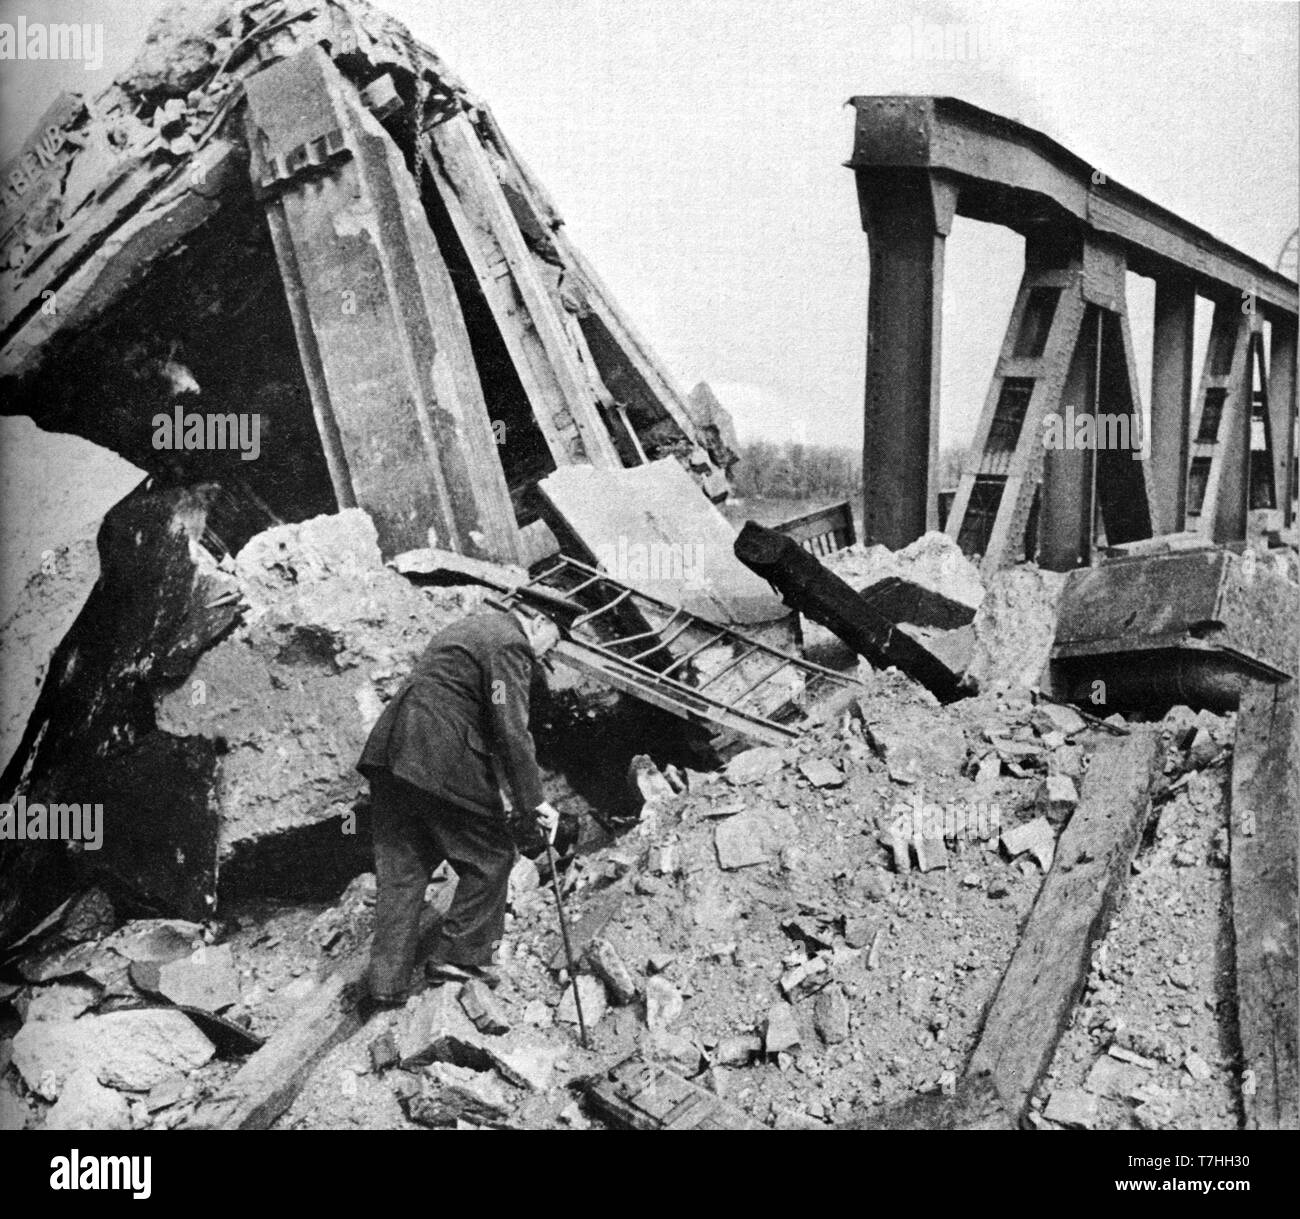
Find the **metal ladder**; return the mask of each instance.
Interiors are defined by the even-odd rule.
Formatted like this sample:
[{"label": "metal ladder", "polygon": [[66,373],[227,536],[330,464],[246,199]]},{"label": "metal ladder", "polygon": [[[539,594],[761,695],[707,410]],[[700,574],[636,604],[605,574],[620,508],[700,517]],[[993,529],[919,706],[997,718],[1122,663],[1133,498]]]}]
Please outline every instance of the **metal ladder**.
[{"label": "metal ladder", "polygon": [[562,555],[539,574],[513,588],[506,599],[520,599],[557,614],[567,633],[554,652],[557,660],[686,720],[711,723],[758,743],[781,746],[798,737],[817,703],[842,692],[865,689],[855,678],[815,664],[633,588],[580,561]]}]

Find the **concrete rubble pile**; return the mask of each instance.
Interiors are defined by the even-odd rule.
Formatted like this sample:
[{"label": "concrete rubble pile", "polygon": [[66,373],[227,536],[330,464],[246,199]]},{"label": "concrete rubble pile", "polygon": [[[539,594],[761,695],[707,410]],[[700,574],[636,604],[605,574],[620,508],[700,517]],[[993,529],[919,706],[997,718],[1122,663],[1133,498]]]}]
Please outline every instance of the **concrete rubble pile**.
[{"label": "concrete rubble pile", "polygon": [[[3,374],[20,412],[113,450],[148,475],[53,560],[67,588],[29,579],[0,629],[24,644],[28,700],[6,708],[0,801],[101,810],[95,841],[0,841],[0,1126],[59,1130],[228,1127],[820,1129],[849,1126],[1179,1127],[1262,1123],[1286,1081],[1257,1051],[1268,1019],[1252,997],[1271,960],[1268,903],[1289,881],[1269,869],[1295,810],[1295,555],[1208,545],[1114,547],[1092,567],[976,566],[954,536],[928,531],[901,548],[854,544],[826,553],[751,520],[738,535],[717,510],[736,458],[734,428],[707,384],[681,394],[614,303],[482,102],[397,23],[355,0],[298,10],[265,0],[171,6],[135,64],[99,99],[63,98],[37,132],[48,173],[29,165],[3,229]],[[402,1010],[371,1012],[362,992],[376,899],[365,784],[354,768],[367,734],[435,631],[505,596],[565,614],[556,655],[568,666],[531,703],[546,798],[561,811],[557,864],[520,856],[511,875],[500,985],[421,984]],[[257,418],[264,456],[156,444],[144,424],[155,412]],[[458,878],[443,864],[426,890],[422,935],[447,912]],[[558,930],[552,883],[564,893],[577,963],[572,976]],[[347,261],[372,288],[338,313]],[[43,635],[31,623],[57,600]]]}]

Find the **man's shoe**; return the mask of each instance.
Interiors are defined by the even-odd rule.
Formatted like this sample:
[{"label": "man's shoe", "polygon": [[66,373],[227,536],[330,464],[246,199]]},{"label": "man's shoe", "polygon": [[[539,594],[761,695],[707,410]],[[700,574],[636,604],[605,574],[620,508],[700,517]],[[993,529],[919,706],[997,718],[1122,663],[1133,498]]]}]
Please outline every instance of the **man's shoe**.
[{"label": "man's shoe", "polygon": [[447,983],[465,983],[475,979],[492,989],[496,989],[500,984],[502,978],[497,970],[489,966],[468,966],[439,961],[428,961],[425,966],[426,977],[432,982]]},{"label": "man's shoe", "polygon": [[372,993],[363,982],[356,989],[354,996],[354,1005],[358,1015],[364,1021],[381,1012],[396,1010],[405,1007],[408,1000],[408,994],[385,995]]}]

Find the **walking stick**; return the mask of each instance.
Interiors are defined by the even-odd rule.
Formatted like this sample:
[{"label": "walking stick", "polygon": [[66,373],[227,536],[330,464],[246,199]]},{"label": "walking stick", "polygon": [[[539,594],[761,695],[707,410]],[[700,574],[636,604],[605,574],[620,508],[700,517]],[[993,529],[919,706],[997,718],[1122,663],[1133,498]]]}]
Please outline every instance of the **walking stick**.
[{"label": "walking stick", "polygon": [[546,851],[551,874],[551,882],[557,906],[561,935],[567,962],[569,976],[572,984],[581,1042],[584,1049],[590,1048],[582,1006],[576,966],[571,944],[568,926],[559,885],[557,861],[550,839],[546,837]]}]

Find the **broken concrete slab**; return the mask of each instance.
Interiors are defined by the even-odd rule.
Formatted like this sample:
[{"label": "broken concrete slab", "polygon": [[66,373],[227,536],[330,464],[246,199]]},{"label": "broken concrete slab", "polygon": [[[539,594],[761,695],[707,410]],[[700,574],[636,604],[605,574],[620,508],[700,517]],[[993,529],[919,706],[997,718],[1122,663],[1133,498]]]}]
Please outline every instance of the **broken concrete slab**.
[{"label": "broken concrete slab", "polygon": [[848,547],[825,556],[825,565],[858,592],[876,611],[891,621],[947,631],[972,622],[986,594],[978,568],[963,554],[956,542],[942,532],[930,531],[895,553],[882,545]]},{"label": "broken concrete slab", "polygon": [[1002,832],[1001,843],[1009,858],[1013,860],[1022,854],[1031,853],[1045,873],[1052,867],[1056,843],[1056,837],[1050,822],[1044,817],[1038,817]]},{"label": "broken concrete slab", "polygon": [[583,1020],[589,1030],[595,1027],[605,1015],[608,999],[604,983],[598,978],[583,973],[569,983],[554,1014],[557,1022],[574,1025],[578,1025],[577,1002],[574,991],[581,1000]]},{"label": "broken concrete slab", "polygon": [[459,1001],[460,986],[452,984],[429,988],[409,1001],[399,1018],[395,1034],[402,1069],[413,1070],[435,1061],[450,1062],[487,1070],[487,1063],[477,1029]]},{"label": "broken concrete slab", "polygon": [[510,1083],[529,1091],[539,1093],[547,1091],[551,1086],[557,1066],[566,1053],[564,1049],[533,1042],[520,1042],[509,1048],[493,1045],[487,1047],[495,1069]]},{"label": "broken concrete slab", "polygon": [[477,1030],[481,1033],[493,1035],[506,1033],[510,1030],[511,1024],[503,1008],[486,984],[476,978],[461,986],[458,998],[459,1004]]},{"label": "broken concrete slab", "polygon": [[202,656],[185,685],[157,702],[157,726],[176,737],[224,743],[216,767],[217,784],[207,807],[217,832],[217,858],[223,893],[230,899],[272,891],[279,897],[313,898],[369,865],[357,831],[355,807],[365,792],[365,780],[353,769],[369,731],[362,693],[381,701],[394,694],[434,630],[482,604],[477,589],[418,589],[383,565],[374,525],[364,513],[354,509],[294,525],[277,526],[254,537],[234,558],[239,587],[249,609],[239,630]]},{"label": "broken concrete slab", "polygon": [[1127,1098],[1144,1080],[1147,1074],[1141,1068],[1118,1060],[1108,1055],[1102,1055],[1092,1066],[1084,1084],[1086,1090],[1100,1096],[1116,1099]]},{"label": "broken concrete slab", "polygon": [[866,730],[868,741],[885,763],[891,779],[900,783],[909,784],[960,773],[968,749],[961,729],[945,718],[922,708],[909,707],[887,721],[868,723]]},{"label": "broken concrete slab", "polygon": [[126,1130],[131,1128],[130,1108],[122,1092],[101,1085],[93,1068],[83,1067],[71,1073],[60,1092],[59,1097],[46,1116],[43,1128],[52,1131]]},{"label": "broken concrete slab", "polygon": [[1096,1122],[1098,1113],[1097,1098],[1093,1093],[1080,1089],[1056,1089],[1050,1096],[1044,1109],[1044,1115],[1048,1120],[1063,1126],[1086,1129],[1092,1127]]},{"label": "broken concrete slab", "polygon": [[785,756],[783,751],[772,747],[758,747],[742,751],[729,760],[723,772],[728,782],[738,786],[762,782],[778,774],[784,766]]},{"label": "broken concrete slab", "polygon": [[19,973],[28,981],[34,983],[44,983],[85,973],[90,969],[100,954],[98,947],[93,942],[68,946],[55,946],[19,963]]},{"label": "broken concrete slab", "polygon": [[1044,809],[1049,820],[1056,824],[1066,821],[1073,813],[1078,804],[1078,794],[1073,781],[1069,776],[1062,774],[1049,774],[1044,780],[1039,790],[1037,805]]},{"label": "broken concrete slab", "polygon": [[1069,738],[1083,732],[1088,726],[1087,721],[1076,709],[1068,705],[1042,700],[1035,708],[1030,718],[1030,722],[1043,736],[1052,731],[1058,732]]},{"label": "broken concrete slab", "polygon": [[765,1053],[770,1056],[791,1050],[800,1044],[801,1037],[794,1011],[790,1004],[783,1001],[776,1001],[769,1008],[764,1024],[763,1036]]},{"label": "broken concrete slab", "polygon": [[104,940],[100,947],[118,954],[131,962],[160,965],[179,960],[205,948],[203,928],[200,924],[178,919],[143,919],[130,921]]},{"label": "broken concrete slab", "polygon": [[845,1041],[849,1035],[849,1007],[847,999],[841,987],[837,984],[831,984],[823,989],[817,996],[814,1002],[814,1027],[825,1044],[832,1045]]},{"label": "broken concrete slab", "polygon": [[239,975],[229,945],[201,946],[185,957],[159,964],[134,963],[131,968],[131,979],[147,991],[159,994],[176,1004],[190,1006],[214,1013],[220,1012],[240,1001]]},{"label": "broken concrete slab", "polygon": [[418,1124],[433,1127],[455,1126],[458,1121],[467,1121],[480,1125],[500,1125],[506,1121],[510,1110],[506,1094],[499,1083],[490,1075],[447,1063],[434,1062],[423,1069],[419,1092],[406,1099],[404,1106],[408,1118]]},{"label": "broken concrete slab", "polygon": [[824,758],[812,758],[801,761],[799,765],[800,774],[815,788],[822,789],[840,787],[846,782],[846,775],[834,762]]},{"label": "broken concrete slab", "polygon": [[13,1039],[14,1064],[29,1087],[48,1099],[56,1099],[66,1079],[83,1066],[94,1070],[102,1083],[129,1091],[145,1092],[170,1075],[202,1066],[214,1056],[214,1047],[185,1014],[173,1009],[140,1009],[84,1016],[72,1021],[40,1022],[24,1026]]},{"label": "broken concrete slab", "polygon": [[777,857],[783,847],[794,841],[797,831],[793,817],[786,809],[766,808],[744,812],[720,822],[716,827],[714,841],[720,867],[725,870],[732,870],[764,864]]},{"label": "broken concrete slab", "polygon": [[66,980],[45,985],[28,991],[14,1000],[15,1005],[24,1024],[45,1020],[50,1021],[65,1021],[74,1020],[98,1002],[102,992],[100,986],[90,981]]},{"label": "broken concrete slab", "polygon": [[763,1054],[763,1038],[753,1034],[720,1038],[711,1054],[712,1061],[718,1065],[735,1066],[745,1066]]},{"label": "broken concrete slab", "polygon": [[647,980],[645,991],[645,1010],[647,1027],[653,1032],[664,1032],[683,1013],[684,999],[679,989],[661,975],[657,974]]},{"label": "broken concrete slab", "polygon": [[548,524],[566,544],[565,551],[606,571],[609,575],[649,595],[716,622],[751,627],[785,622],[790,613],[767,585],[737,560],[733,552],[734,530],[677,460],[669,458],[618,470],[576,465],[560,468],[537,484],[549,507]]},{"label": "broken concrete slab", "polygon": [[1062,694],[1083,704],[1097,681],[1103,683],[1106,710],[1144,707],[1176,687],[1183,702],[1200,708],[1223,712],[1235,708],[1249,681],[1266,674],[1274,681],[1296,676],[1300,654],[1294,624],[1300,612],[1300,588],[1287,576],[1258,561],[1252,550],[1239,555],[1224,547],[1205,546],[1197,550],[1117,559],[1072,572],[1060,606],[1060,621],[1053,653],[1053,673]]},{"label": "broken concrete slab", "polygon": [[628,967],[614,946],[605,938],[597,937],[589,944],[585,954],[585,960],[605,984],[611,1000],[615,1005],[625,1005],[634,1001],[639,990]]},{"label": "broken concrete slab", "polygon": [[986,595],[973,623],[975,646],[962,682],[969,688],[988,689],[1002,682],[1015,688],[1036,689],[1043,683],[1056,636],[1057,614],[1067,579],[1066,574],[1042,570],[1029,563],[999,570],[989,578]]}]

